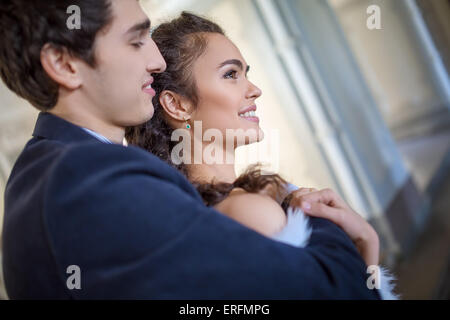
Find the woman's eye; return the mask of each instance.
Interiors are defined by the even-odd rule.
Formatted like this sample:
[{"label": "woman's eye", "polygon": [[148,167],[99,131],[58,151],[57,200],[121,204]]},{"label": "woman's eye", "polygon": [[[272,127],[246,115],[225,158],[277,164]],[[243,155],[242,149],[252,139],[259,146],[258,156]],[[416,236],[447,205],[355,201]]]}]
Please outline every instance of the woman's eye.
[{"label": "woman's eye", "polygon": [[229,79],[237,79],[237,73],[238,75],[237,71],[233,70],[228,71],[226,74],[225,72],[224,78]]}]

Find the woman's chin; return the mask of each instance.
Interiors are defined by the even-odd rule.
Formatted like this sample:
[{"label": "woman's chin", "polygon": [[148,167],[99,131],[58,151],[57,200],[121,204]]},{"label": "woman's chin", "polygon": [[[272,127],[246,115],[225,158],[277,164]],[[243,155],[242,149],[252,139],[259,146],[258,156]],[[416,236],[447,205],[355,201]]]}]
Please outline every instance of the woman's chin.
[{"label": "woman's chin", "polygon": [[260,127],[259,129],[258,138],[257,142],[259,142],[263,140],[265,136],[264,132]]},{"label": "woman's chin", "polygon": [[252,140],[250,143],[254,143],[259,142],[263,140],[265,135],[264,136],[264,132],[259,125],[259,123],[255,123],[257,124],[248,129],[253,130],[255,130],[254,137],[257,137],[253,139]]},{"label": "woman's chin", "polygon": [[259,123],[255,123],[248,126],[244,127],[246,128],[240,128],[243,129],[246,133],[246,144],[250,144],[259,142],[263,140],[264,138],[264,133],[262,129],[260,128]]},{"label": "woman's chin", "polygon": [[[245,145],[249,145],[255,143],[257,143],[263,140],[265,135],[261,128],[258,127],[251,135],[245,135]],[[253,129],[252,127],[251,129]],[[247,130],[249,130],[248,128]]]}]

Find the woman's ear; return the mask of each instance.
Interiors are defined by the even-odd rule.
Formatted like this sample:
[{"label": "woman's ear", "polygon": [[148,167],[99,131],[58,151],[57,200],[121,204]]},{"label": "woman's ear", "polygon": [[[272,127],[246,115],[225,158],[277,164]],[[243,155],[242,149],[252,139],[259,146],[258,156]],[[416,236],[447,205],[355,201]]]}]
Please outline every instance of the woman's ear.
[{"label": "woman's ear", "polygon": [[173,92],[169,90],[164,90],[159,97],[159,101],[161,105],[164,109],[169,118],[174,120],[183,121],[190,118],[190,114],[192,107],[190,103],[183,97],[178,94]]},{"label": "woman's ear", "polygon": [[81,78],[76,59],[68,53],[67,49],[63,48],[59,48],[47,43],[41,50],[40,60],[43,68],[50,78],[61,86],[65,87],[68,89],[76,89],[82,84]]}]

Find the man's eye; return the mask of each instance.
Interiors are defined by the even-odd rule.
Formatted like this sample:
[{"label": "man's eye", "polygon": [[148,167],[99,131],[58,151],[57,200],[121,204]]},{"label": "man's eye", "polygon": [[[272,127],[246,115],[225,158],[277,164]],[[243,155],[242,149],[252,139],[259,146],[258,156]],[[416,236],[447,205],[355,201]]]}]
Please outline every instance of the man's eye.
[{"label": "man's eye", "polygon": [[136,43],[132,43],[132,46],[136,48],[139,48],[143,46],[141,45],[145,44],[141,41],[140,41]]},{"label": "man's eye", "polygon": [[224,76],[224,78],[229,79],[236,79],[237,77],[237,71],[233,70],[229,70],[231,71],[226,72]]}]

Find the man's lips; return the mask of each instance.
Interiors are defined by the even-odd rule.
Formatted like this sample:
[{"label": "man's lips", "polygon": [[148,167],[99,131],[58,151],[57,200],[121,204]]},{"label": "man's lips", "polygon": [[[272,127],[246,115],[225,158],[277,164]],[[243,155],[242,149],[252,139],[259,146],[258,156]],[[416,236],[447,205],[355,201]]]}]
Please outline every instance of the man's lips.
[{"label": "man's lips", "polygon": [[155,90],[151,87],[151,85],[153,82],[153,78],[147,81],[146,81],[142,87],[142,89],[145,93],[150,94],[153,98],[156,94]]}]

